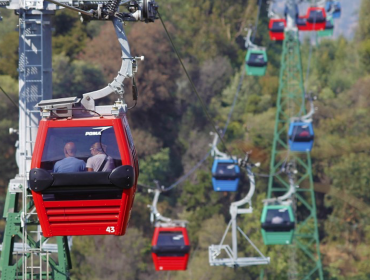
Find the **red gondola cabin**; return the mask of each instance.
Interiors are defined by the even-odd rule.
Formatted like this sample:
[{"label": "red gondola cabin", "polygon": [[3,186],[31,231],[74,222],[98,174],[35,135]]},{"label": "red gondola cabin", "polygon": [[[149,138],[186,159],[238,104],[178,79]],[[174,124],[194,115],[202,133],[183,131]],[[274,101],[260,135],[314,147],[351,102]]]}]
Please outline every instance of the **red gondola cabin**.
[{"label": "red gondola cabin", "polygon": [[324,30],[326,25],[326,13],[324,8],[316,7],[310,7],[307,12],[306,19],[306,26],[308,31],[317,31]]},{"label": "red gondola cabin", "polygon": [[307,19],[304,15],[304,17],[298,17],[296,20],[296,24],[299,31],[310,31],[309,27],[307,25]]},{"label": "red gondola cabin", "polygon": [[284,32],[286,25],[286,20],[284,19],[270,19],[269,24],[269,32],[270,38],[271,40],[280,41],[284,40],[285,37]]},{"label": "red gondola cabin", "polygon": [[[131,134],[125,114],[118,116],[97,116],[82,118],[47,118],[40,121],[35,148],[32,158],[30,177],[30,186],[44,237],[83,235],[124,235],[132,208],[138,175],[138,162]],[[88,172],[85,165],[94,155],[93,150],[97,145],[104,160],[99,168]],[[79,165],[78,170],[68,169],[77,162]],[[72,142],[75,149],[69,149]],[[69,160],[72,156],[75,159]]]},{"label": "red gondola cabin", "polygon": [[186,270],[188,262],[189,257],[190,245],[188,236],[187,231],[185,225],[181,225],[167,224],[157,223],[155,227],[154,235],[152,241],[152,255],[154,264],[157,271],[171,270]]}]

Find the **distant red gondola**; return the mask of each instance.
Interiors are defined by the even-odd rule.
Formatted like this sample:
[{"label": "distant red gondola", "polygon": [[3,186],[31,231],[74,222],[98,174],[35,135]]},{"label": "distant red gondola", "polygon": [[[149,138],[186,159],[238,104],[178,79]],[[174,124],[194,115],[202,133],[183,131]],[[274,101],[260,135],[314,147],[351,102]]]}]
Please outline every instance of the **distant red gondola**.
[{"label": "distant red gondola", "polygon": [[[81,118],[70,117],[66,118],[44,118],[40,122],[35,148],[32,159],[30,175],[30,186],[44,237],[82,235],[124,235],[128,222],[136,188],[138,173],[138,162],[131,134],[125,114],[119,116],[97,116]],[[86,161],[94,155],[93,150],[96,146],[104,160],[96,172],[88,172],[84,169]],[[81,170],[73,170],[68,168],[76,162],[82,165]],[[71,145],[75,148],[70,149]]]},{"label": "distant red gondola", "polygon": [[307,30],[312,31],[318,31],[323,30],[325,29],[326,21],[326,15],[325,8],[315,7],[310,7],[307,12],[306,17],[306,24]]},{"label": "distant red gondola", "polygon": [[271,40],[280,41],[284,40],[285,37],[284,32],[286,25],[286,20],[284,19],[270,19],[269,24],[269,32],[270,38]]},{"label": "distant red gondola", "polygon": [[309,27],[307,25],[307,19],[304,15],[304,17],[298,17],[296,20],[296,24],[299,31],[310,31]]},{"label": "distant red gondola", "polygon": [[157,223],[155,227],[154,235],[152,241],[152,255],[154,264],[157,271],[168,270],[186,270],[188,262],[189,257],[190,245],[186,227],[185,228],[185,224],[175,224]]}]

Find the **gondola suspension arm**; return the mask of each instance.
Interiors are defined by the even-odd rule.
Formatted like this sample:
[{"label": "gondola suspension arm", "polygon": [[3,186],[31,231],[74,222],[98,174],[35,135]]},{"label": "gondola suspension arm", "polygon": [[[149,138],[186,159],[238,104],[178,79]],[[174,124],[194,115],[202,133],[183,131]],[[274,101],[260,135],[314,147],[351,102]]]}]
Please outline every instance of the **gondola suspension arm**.
[{"label": "gondola suspension arm", "polygon": [[[154,0],[147,0],[125,1],[121,3],[119,0],[111,0],[104,4],[97,4],[96,9],[91,9],[87,11],[74,6],[67,5],[55,0],[47,0],[47,1],[63,7],[80,13],[82,21],[87,20],[111,20],[113,24],[117,38],[121,48],[122,56],[121,55],[122,62],[120,70],[114,80],[105,87],[99,90],[85,93],[81,101],[82,106],[88,111],[95,111],[95,100],[103,98],[113,93],[118,94],[119,98],[112,109],[112,114],[116,114],[122,107],[125,110],[126,105],[123,101],[123,97],[125,92],[123,83],[126,78],[133,78],[133,98],[136,103],[137,99],[137,90],[134,75],[137,71],[137,60],[144,60],[143,56],[132,58],[127,38],[123,28],[123,21],[138,21],[153,22],[157,18],[158,6]],[[129,12],[119,13],[118,10],[120,4],[126,6]]]},{"label": "gondola suspension arm", "polygon": [[[157,205],[159,196],[162,191],[161,192],[160,188],[154,189],[156,190],[149,189],[148,192],[152,192],[156,193],[154,195],[153,201],[151,205],[147,205],[149,206],[151,211],[150,220],[152,224],[157,221],[167,222],[168,223],[172,221],[172,219],[165,217],[159,213],[159,212],[157,209]],[[158,182],[156,181],[157,186],[158,188]]]},{"label": "gondola suspension arm", "polygon": [[[289,204],[291,204],[291,199],[294,194],[299,186],[295,184],[294,178],[293,174],[297,172],[290,169],[288,166],[289,170],[287,171],[289,183],[289,188],[288,192],[281,196],[275,198],[271,198],[263,200],[263,203],[266,204],[272,204],[276,202],[282,205]],[[287,165],[290,166],[292,165]]]},{"label": "gondola suspension arm", "polygon": [[274,11],[273,6],[275,2],[276,1],[272,0],[267,3],[269,3],[267,11],[268,13],[268,17],[274,19],[278,19],[282,17],[280,16]]},{"label": "gondola suspension arm", "polygon": [[260,48],[256,45],[252,43],[251,38],[252,32],[253,32],[252,28],[247,28],[244,30],[248,30],[247,36],[243,39],[245,39],[245,48],[247,49],[249,48],[254,49],[258,49]]},{"label": "gondola suspension arm", "polygon": [[294,122],[298,121],[309,123],[313,122],[312,121],[312,117],[314,114],[316,110],[316,109],[313,102],[316,98],[317,97],[313,97],[309,96],[308,98],[310,103],[310,110],[306,115],[299,117],[295,117],[291,118],[291,121]]},{"label": "gondola suspension arm", "polygon": [[[247,172],[250,182],[250,188],[248,194],[243,199],[231,204],[230,209],[231,219],[228,225],[219,245],[213,245],[209,246],[209,261],[211,266],[216,266],[241,267],[255,265],[264,265],[270,263],[270,258],[264,256],[261,252],[242,230],[237,225],[236,219],[238,214],[249,214],[253,212],[253,209],[251,205],[251,200],[255,191],[254,173],[250,169],[255,165],[247,163],[248,159],[248,154],[245,159],[240,162],[239,164],[246,167]],[[239,232],[258,253],[259,257],[238,257],[238,247],[237,232]],[[222,245],[231,226],[232,234],[232,246],[226,245]],[[218,258],[218,257],[223,249],[228,257],[226,258]],[[240,209],[241,206],[249,203],[249,208]]]},{"label": "gondola suspension arm", "polygon": [[[123,81],[127,78],[133,78],[134,74],[137,70],[137,57],[132,57],[130,51],[129,44],[120,19],[115,16],[112,21],[114,26],[117,37],[121,47],[122,55],[122,62],[121,67],[117,75],[112,82],[102,89],[96,91],[90,92],[83,94],[83,98],[81,104],[87,109],[91,110],[95,110],[95,100],[103,98],[113,93],[117,93],[122,101],[125,91],[123,85]],[[145,57],[140,57],[139,59],[143,60]]]},{"label": "gondola suspension arm", "polygon": [[212,133],[211,131],[211,135],[214,134],[213,144],[212,142],[211,147],[211,156],[212,156],[217,159],[230,159],[230,158],[235,160],[236,162],[236,158],[230,156],[225,153],[220,152],[217,147],[218,142],[219,138],[218,134],[216,133]]}]

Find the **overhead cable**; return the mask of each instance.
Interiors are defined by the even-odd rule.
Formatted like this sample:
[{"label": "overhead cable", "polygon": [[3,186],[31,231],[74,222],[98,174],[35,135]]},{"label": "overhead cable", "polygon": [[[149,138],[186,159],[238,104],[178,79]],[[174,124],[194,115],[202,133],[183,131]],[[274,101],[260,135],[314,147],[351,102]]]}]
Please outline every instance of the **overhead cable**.
[{"label": "overhead cable", "polygon": [[230,154],[227,149],[226,143],[225,143],[216,127],[216,126],[207,109],[194,84],[188,72],[185,67],[177,49],[173,42],[173,41],[165,25],[159,12],[158,10],[157,12],[160,20],[163,26],[172,46],[184,71],[189,81],[193,91],[194,91],[197,96],[197,97],[200,102],[202,109],[206,115],[210,122],[212,127],[216,134],[218,134],[219,138],[223,145],[226,151]]},{"label": "overhead cable", "polygon": [[3,92],[5,96],[9,99],[14,106],[17,107],[18,110],[19,106],[19,105],[12,100],[10,96],[6,93],[4,89],[0,86],[1,91]]},{"label": "overhead cable", "polygon": [[257,31],[257,28],[259,20],[260,12],[261,8],[262,0],[259,0],[258,8],[257,17],[255,22],[255,26],[253,31],[252,40],[251,40],[253,44]]},{"label": "overhead cable", "polygon": [[[236,92],[234,96],[233,102],[224,128],[222,132],[222,136],[224,136],[226,132],[231,119],[232,114],[234,110],[239,93],[240,92],[245,75],[245,71],[243,69]],[[168,191],[174,188],[178,185],[184,181],[196,170],[201,166],[211,153],[209,150],[208,153],[191,169],[177,181],[173,184],[167,188],[163,188],[163,191]],[[163,26],[172,45],[173,49],[174,49],[183,68],[194,90],[198,96],[200,98],[191,79],[186,70],[185,66],[184,66],[176,48],[169,33],[168,32],[166,27],[158,11],[159,17]],[[254,41],[258,23],[259,21],[260,10],[262,1],[259,0],[258,12],[255,24],[255,29],[254,27],[255,32],[253,36],[252,42]],[[217,134],[223,143],[226,148],[226,146],[221,138],[216,128]],[[199,100],[203,103],[201,99]],[[147,188],[149,186],[144,186]]]}]

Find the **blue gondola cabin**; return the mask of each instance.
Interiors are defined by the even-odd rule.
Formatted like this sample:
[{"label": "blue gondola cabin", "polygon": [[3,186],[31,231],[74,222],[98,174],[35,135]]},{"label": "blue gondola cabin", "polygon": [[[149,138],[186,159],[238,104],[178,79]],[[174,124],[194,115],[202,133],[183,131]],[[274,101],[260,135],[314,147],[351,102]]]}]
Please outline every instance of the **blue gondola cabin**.
[{"label": "blue gondola cabin", "polygon": [[230,159],[215,159],[213,164],[212,171],[212,181],[213,187],[215,191],[237,191],[239,182],[240,171],[239,167],[234,160]]},{"label": "blue gondola cabin", "polygon": [[326,4],[325,8],[327,12],[331,12],[332,14],[332,18],[340,18],[341,14],[341,6],[340,2],[336,1],[327,1]]},{"label": "blue gondola cabin", "polygon": [[300,122],[291,122],[290,125],[288,133],[289,139],[289,146],[291,151],[300,152],[308,152],[312,150],[313,143],[314,139],[314,135],[312,123]]}]

